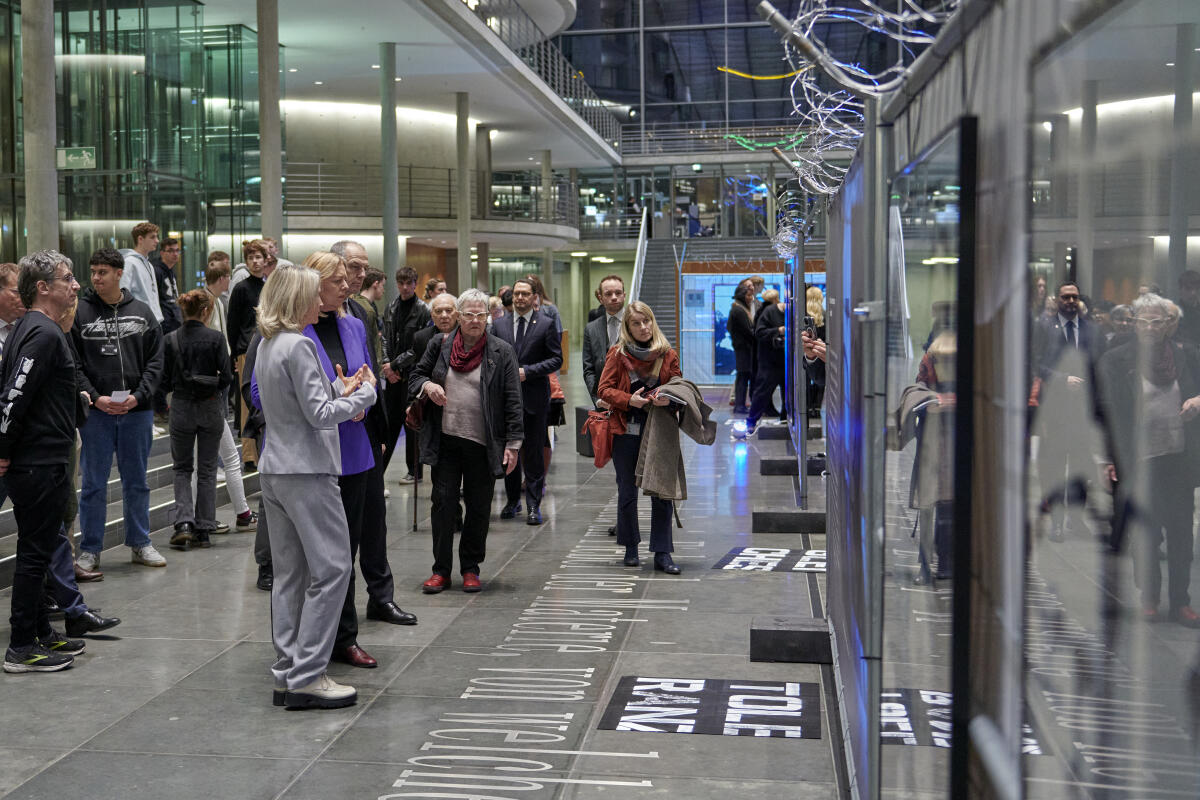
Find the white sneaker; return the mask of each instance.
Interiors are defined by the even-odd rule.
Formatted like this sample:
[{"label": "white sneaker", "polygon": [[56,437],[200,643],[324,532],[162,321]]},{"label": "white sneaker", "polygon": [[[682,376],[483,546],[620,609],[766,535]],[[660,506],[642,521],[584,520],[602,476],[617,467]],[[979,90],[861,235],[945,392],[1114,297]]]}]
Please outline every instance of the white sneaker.
[{"label": "white sneaker", "polygon": [[132,555],[131,562],[151,567],[165,567],[167,563],[165,559],[156,549],[153,545],[149,544],[141,547],[131,547]]},{"label": "white sneaker", "polygon": [[400,485],[412,485],[415,481],[415,477],[410,473],[397,480]]},{"label": "white sneaker", "polygon": [[99,565],[100,557],[98,553],[93,553],[86,551],[81,551],[79,556],[76,560],[77,565],[82,569],[86,571],[95,571]]},{"label": "white sneaker", "polygon": [[357,691],[352,687],[336,683],[324,673],[308,685],[294,690],[288,690],[285,697],[285,705],[291,709],[317,708],[332,709],[353,705],[357,698]]}]

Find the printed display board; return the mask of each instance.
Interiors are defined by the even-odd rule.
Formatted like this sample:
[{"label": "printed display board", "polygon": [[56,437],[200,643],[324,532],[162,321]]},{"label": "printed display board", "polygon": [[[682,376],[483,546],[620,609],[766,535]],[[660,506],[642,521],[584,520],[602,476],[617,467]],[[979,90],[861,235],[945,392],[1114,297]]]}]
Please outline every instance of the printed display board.
[{"label": "printed display board", "polygon": [[796,549],[761,547],[735,547],[715,564],[712,569],[744,571],[826,573],[826,551],[814,549]]},{"label": "printed display board", "polygon": [[821,739],[821,718],[819,685],[810,683],[657,677],[622,676],[599,725],[603,730],[763,737]]}]

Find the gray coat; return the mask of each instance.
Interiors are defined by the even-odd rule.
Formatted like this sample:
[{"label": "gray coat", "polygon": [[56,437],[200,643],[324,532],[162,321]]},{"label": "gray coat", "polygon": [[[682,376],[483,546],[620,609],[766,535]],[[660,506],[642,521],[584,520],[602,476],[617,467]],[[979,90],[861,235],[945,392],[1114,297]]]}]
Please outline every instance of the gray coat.
[{"label": "gray coat", "polygon": [[268,339],[263,339],[258,349],[254,371],[259,397],[265,418],[270,420],[271,436],[267,438],[258,466],[262,474],[341,474],[341,449],[337,424],[354,418],[376,401],[376,389],[365,384],[348,396],[342,397],[339,389],[326,378],[313,342],[299,332],[283,331]]},{"label": "gray coat", "polygon": [[596,403],[598,383],[604,367],[608,351],[607,312],[586,325],[583,336],[582,353],[583,375],[586,387],[594,404]]},{"label": "gray coat", "polygon": [[[503,452],[507,443],[519,442],[524,439],[522,396],[516,356],[511,346],[498,336],[488,335],[480,368],[480,392],[488,462],[492,475],[498,478],[504,475]],[[412,370],[409,382],[409,396],[416,398],[426,383],[431,381],[444,387],[449,365],[453,337],[459,333],[455,330],[448,334],[436,334]],[[426,402],[420,433],[420,462],[433,466],[437,464],[441,436],[442,408],[431,402]]]}]

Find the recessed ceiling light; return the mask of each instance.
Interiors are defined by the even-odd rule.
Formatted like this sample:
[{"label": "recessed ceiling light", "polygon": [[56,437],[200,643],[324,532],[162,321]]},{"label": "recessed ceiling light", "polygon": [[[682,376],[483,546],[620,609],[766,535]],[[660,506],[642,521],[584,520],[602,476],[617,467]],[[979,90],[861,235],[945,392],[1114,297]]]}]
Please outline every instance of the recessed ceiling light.
[{"label": "recessed ceiling light", "polygon": [[403,80],[402,79],[401,77],[395,77],[395,82],[399,82]]},{"label": "recessed ceiling light", "polygon": [[374,64],[370,66],[373,69],[379,69],[382,67],[378,64]]},{"label": "recessed ceiling light", "polygon": [[323,85],[323,81],[314,81],[314,85]]},{"label": "recessed ceiling light", "polygon": [[1173,67],[1175,66],[1175,62],[1166,62],[1165,66],[1166,65],[1168,67]]}]

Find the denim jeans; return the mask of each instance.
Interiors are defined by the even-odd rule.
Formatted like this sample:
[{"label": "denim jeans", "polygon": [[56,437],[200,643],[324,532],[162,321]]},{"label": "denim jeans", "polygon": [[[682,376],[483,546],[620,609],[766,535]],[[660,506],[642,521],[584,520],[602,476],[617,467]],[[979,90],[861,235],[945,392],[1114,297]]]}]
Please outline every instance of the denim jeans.
[{"label": "denim jeans", "polygon": [[[216,527],[216,475],[222,433],[226,428],[221,409],[223,398],[215,397],[199,401],[182,397],[175,393],[171,407],[169,427],[173,462],[175,503],[171,521],[176,528],[185,523],[193,524],[198,531],[213,531]],[[193,468],[198,478],[194,505],[191,485]]]},{"label": "denim jeans", "polygon": [[107,488],[114,452],[122,485],[122,501],[126,546],[139,547],[149,544],[149,489],[147,481],[147,465],[153,434],[153,410],[149,408],[122,415],[109,415],[94,408],[80,432],[82,441],[80,457],[82,490],[79,506],[82,551],[99,553],[103,548],[107,501]]}]

